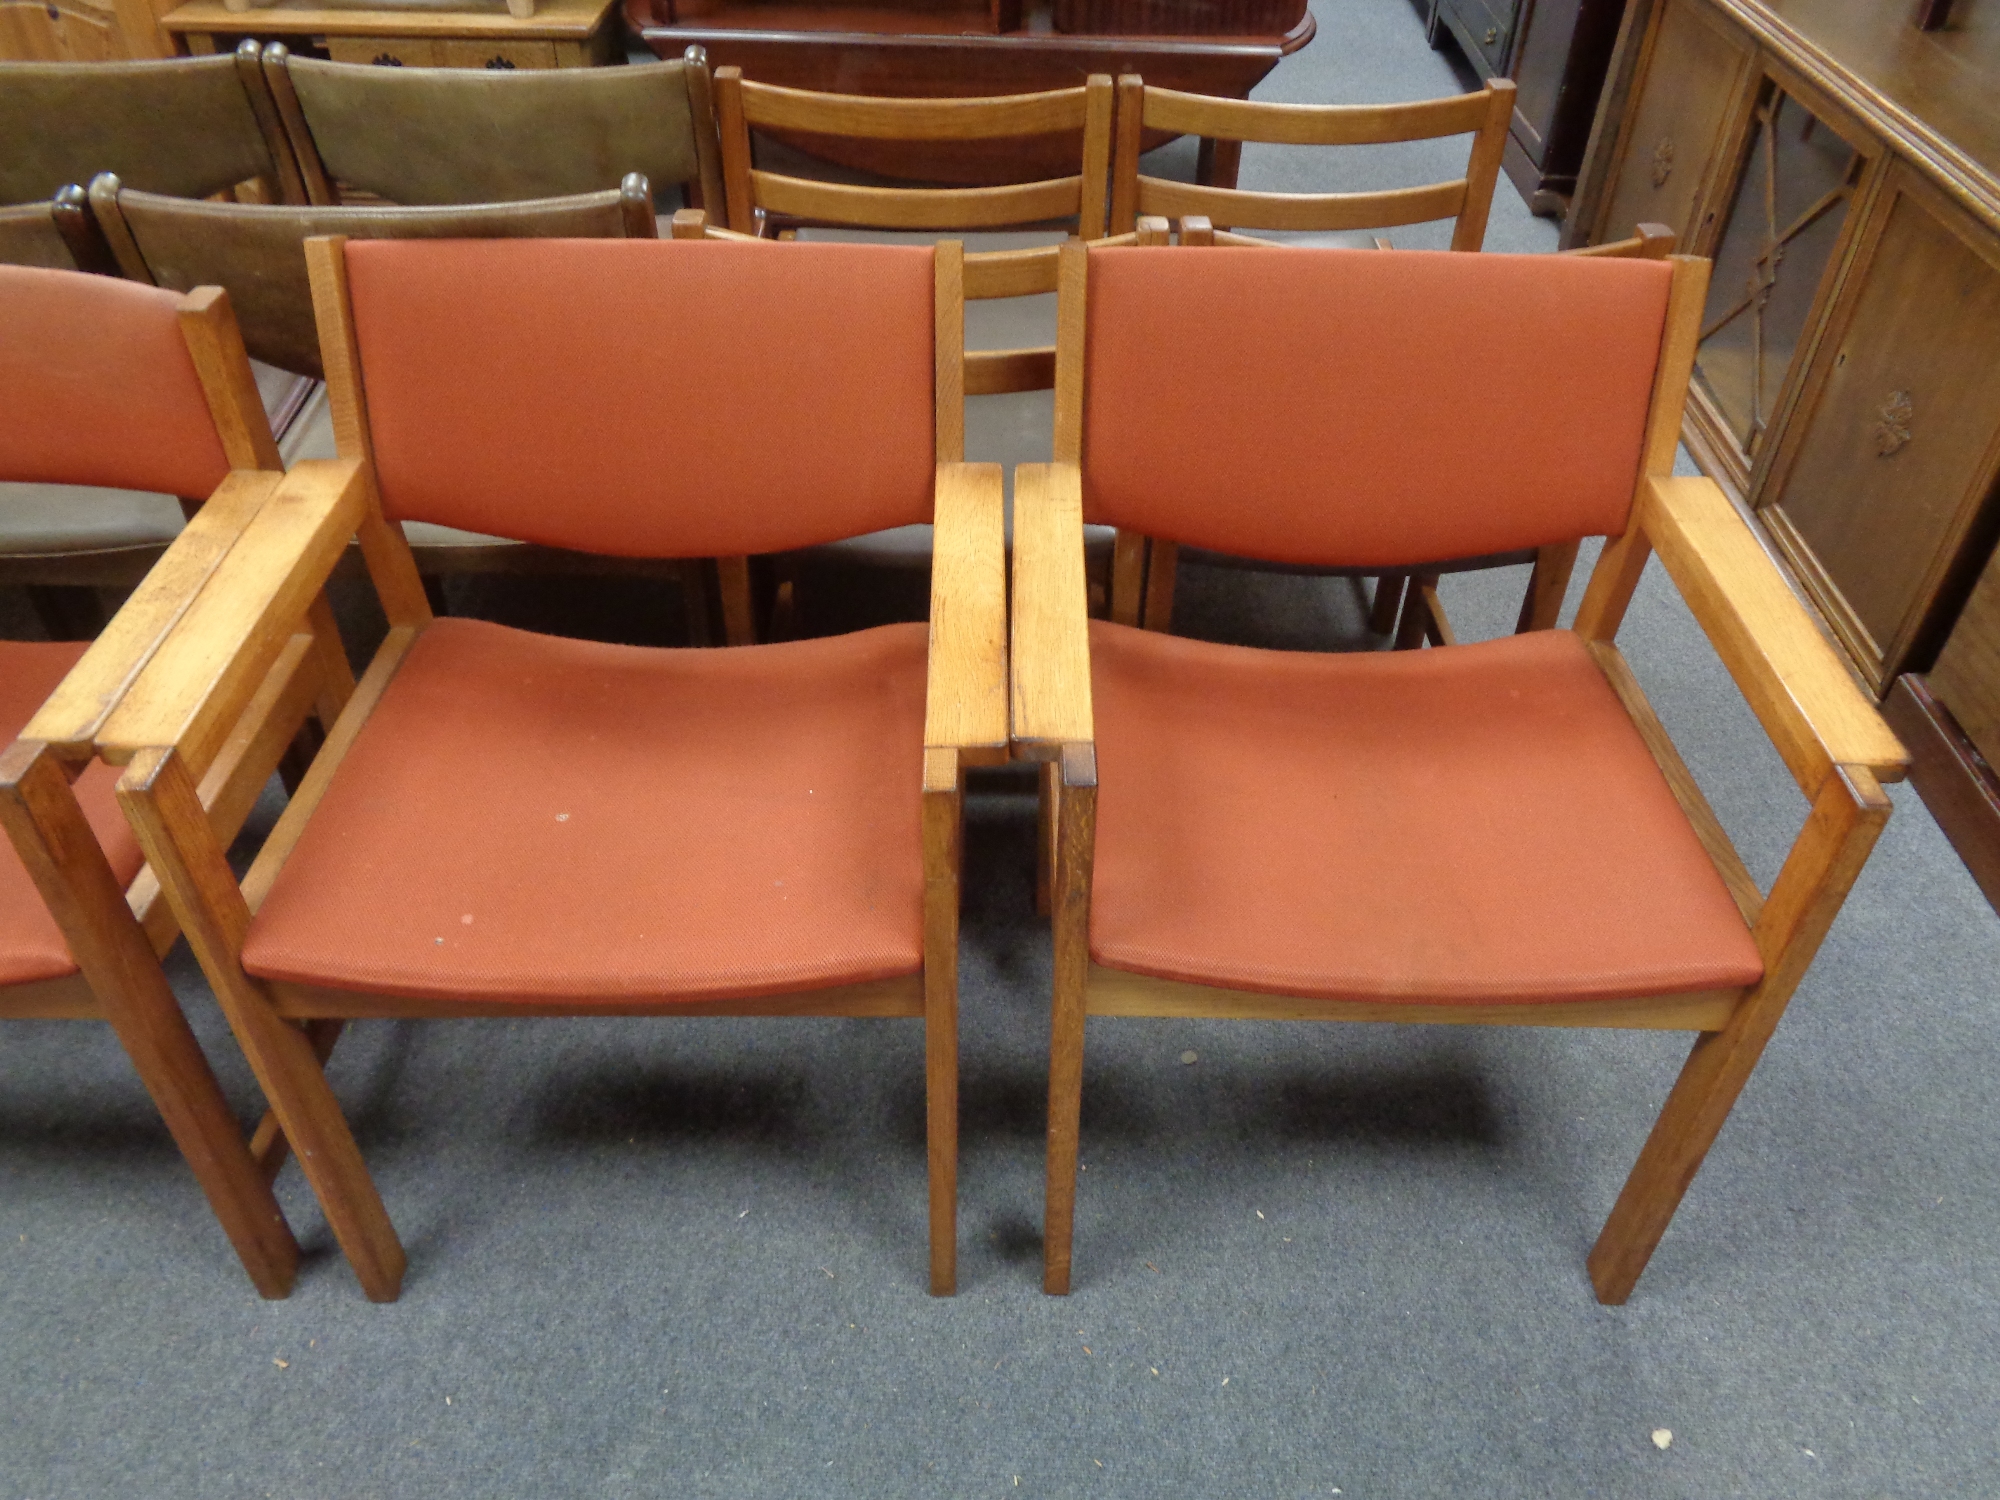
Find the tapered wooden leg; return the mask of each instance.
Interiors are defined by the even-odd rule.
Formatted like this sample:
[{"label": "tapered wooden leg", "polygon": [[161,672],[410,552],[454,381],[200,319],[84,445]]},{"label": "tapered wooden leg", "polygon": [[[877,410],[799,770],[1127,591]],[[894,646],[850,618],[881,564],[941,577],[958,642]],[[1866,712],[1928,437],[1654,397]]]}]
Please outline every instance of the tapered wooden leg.
[{"label": "tapered wooden leg", "polygon": [[1539,548],[1517,622],[1516,633],[1553,629],[1557,623],[1578,552],[1578,543],[1572,541]]},{"label": "tapered wooden leg", "polygon": [[1589,1257],[1588,1268],[1599,1301],[1619,1305],[1628,1298],[1753,1069],[1889,815],[1890,804],[1867,770],[1837,766],[1817,796],[1806,826],[1771,891],[1755,928],[1767,973],[1721,1031],[1704,1033],[1697,1041]]},{"label": "tapered wooden leg", "polygon": [[1425,602],[1425,589],[1435,589],[1436,575],[1412,575],[1404,598],[1402,612],[1393,644],[1396,650],[1417,649],[1423,645],[1431,621]]},{"label": "tapered wooden leg", "polygon": [[958,1118],[957,954],[962,846],[963,777],[956,750],[930,747],[925,754],[923,821],[925,900],[924,973],[931,1294],[950,1296],[956,1291],[956,1193]]},{"label": "tapered wooden leg", "polygon": [[1368,621],[1369,630],[1376,635],[1388,635],[1395,629],[1402,605],[1406,576],[1398,574],[1387,574],[1377,578]]},{"label": "tapered wooden leg", "polygon": [[[249,1150],[266,1182],[274,1182],[290,1154],[290,1144],[283,1132],[275,1112],[268,1109],[251,1135]],[[303,1027],[317,1060],[323,1069],[347,1023],[338,1019],[315,1019],[305,1023]]]},{"label": "tapered wooden leg", "polygon": [[240,954],[251,915],[208,824],[185,766],[171,749],[147,749],[135,757],[118,784],[118,796],[231,1025],[336,1236],[371,1301],[393,1301],[399,1295],[406,1257],[306,1033],[276,1013],[260,985],[241,968]]},{"label": "tapered wooden leg", "polygon": [[1069,1293],[1080,1122],[1080,1103],[1089,962],[1089,916],[1097,776],[1093,746],[1064,745],[1057,786],[1054,912],[1054,973],[1051,1032],[1044,1241],[1044,1290],[1052,1295]]},{"label": "tapered wooden leg", "polygon": [[0,755],[0,820],[65,935],[65,939],[259,1293],[274,1300],[289,1295],[300,1252],[281,1209],[248,1152],[240,1124],[229,1107],[153,952],[75,799],[65,770],[41,744],[20,741]]},{"label": "tapered wooden leg", "polygon": [[1054,810],[1058,792],[1059,767],[1053,762],[1042,762],[1038,770],[1037,849],[1035,902],[1037,915],[1047,917],[1051,911],[1054,854],[1056,833]]}]

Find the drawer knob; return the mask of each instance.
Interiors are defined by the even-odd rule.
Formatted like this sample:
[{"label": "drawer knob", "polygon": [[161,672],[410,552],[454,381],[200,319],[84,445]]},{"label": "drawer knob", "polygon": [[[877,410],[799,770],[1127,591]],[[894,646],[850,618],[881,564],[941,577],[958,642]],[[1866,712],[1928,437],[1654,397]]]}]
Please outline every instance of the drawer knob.
[{"label": "drawer knob", "polygon": [[1893,456],[1912,440],[1911,423],[1915,414],[1910,392],[1898,390],[1890,392],[1887,402],[1878,410],[1879,421],[1874,433],[1875,448],[1879,457]]},{"label": "drawer knob", "polygon": [[405,65],[403,60],[386,51],[375,56],[372,60],[372,65],[378,66],[401,67]]},{"label": "drawer knob", "polygon": [[1675,150],[1673,142],[1669,139],[1663,138],[1656,147],[1652,161],[1652,183],[1657,188],[1662,187],[1671,175],[1674,166]]},{"label": "drawer knob", "polygon": [[1497,27],[1489,27],[1484,34],[1484,43],[1489,46],[1493,45],[1498,39],[1498,31]]}]

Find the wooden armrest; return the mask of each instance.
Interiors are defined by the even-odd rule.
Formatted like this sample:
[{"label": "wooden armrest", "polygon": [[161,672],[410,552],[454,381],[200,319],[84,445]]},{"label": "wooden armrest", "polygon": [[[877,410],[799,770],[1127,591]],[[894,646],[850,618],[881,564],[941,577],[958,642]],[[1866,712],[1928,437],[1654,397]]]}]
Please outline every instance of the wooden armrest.
[{"label": "wooden armrest", "polygon": [[1008,758],[1004,496],[1001,468],[996,464],[947,464],[938,466],[936,478],[925,745],[929,748],[955,748],[963,764],[997,764]]},{"label": "wooden armrest", "polygon": [[22,738],[47,742],[58,756],[72,761],[88,759],[103,723],[275,490],[283,477],[274,471],[240,470],[230,473],[177,537],[22,732]]},{"label": "wooden armrest", "polygon": [[1015,472],[1013,630],[1011,690],[1012,738],[1016,755],[1025,759],[1059,759],[1063,745],[1089,743],[1094,739],[1080,473],[1072,464],[1019,465]]},{"label": "wooden armrest", "polygon": [[1639,520],[1652,545],[1803,791],[1812,798],[1836,765],[1867,767],[1879,781],[1901,780],[1909,756],[1722,491],[1708,478],[1650,478]]},{"label": "wooden armrest", "polygon": [[109,763],[124,764],[144,748],[178,746],[198,778],[293,633],[304,629],[304,615],[364,516],[368,479],[361,459],[302,461],[287,474],[103,724],[97,736],[97,750]]}]

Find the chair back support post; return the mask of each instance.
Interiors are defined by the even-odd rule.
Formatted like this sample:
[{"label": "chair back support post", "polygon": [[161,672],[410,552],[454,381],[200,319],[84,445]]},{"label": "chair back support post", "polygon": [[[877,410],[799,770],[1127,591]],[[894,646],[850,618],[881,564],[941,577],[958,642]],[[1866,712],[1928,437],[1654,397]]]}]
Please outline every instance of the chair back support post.
[{"label": "chair back support post", "polygon": [[283,43],[271,42],[261,52],[261,63],[276,112],[300,174],[305,202],[316,205],[338,204],[339,198],[314,143],[288,69],[289,51]]},{"label": "chair back support post", "polygon": [[1113,135],[1115,131],[1116,96],[1112,79],[1108,75],[1094,74],[1086,80],[1079,237],[1087,242],[1103,238],[1107,231],[1108,198]]},{"label": "chair back support post", "polygon": [[947,240],[936,245],[934,274],[935,462],[941,464],[964,462],[965,357],[964,352],[964,254],[962,242]]},{"label": "chair back support post", "polygon": [[346,236],[308,238],[304,246],[320,334],[323,365],[339,455],[363,461],[367,495],[365,511],[357,534],[366,566],[391,626],[424,627],[434,617],[403,530],[387,522],[374,478],[364,390],[345,263]]},{"label": "chair back support post", "polygon": [[230,464],[233,469],[283,470],[284,465],[251,372],[242,334],[223,288],[207,286],[182,295],[178,320]]},{"label": "chair back support post", "polygon": [[1667,313],[1632,506],[1623,533],[1606,541],[1588,583],[1573,628],[1586,640],[1608,643],[1614,639],[1652,550],[1642,523],[1647,481],[1671,474],[1692,373],[1711,266],[1705,258],[1671,256],[1673,271]]},{"label": "chair back support post", "polygon": [[697,188],[701,202],[691,205],[707,210],[713,218],[726,212],[712,74],[706,50],[698,45],[690,45],[683,54],[689,109],[696,145],[698,169]]},{"label": "chair back support post", "polygon": [[715,70],[712,81],[724,198],[724,221],[728,228],[747,235],[757,233],[752,175],[753,166],[748,124],[744,114],[743,83],[741,67],[729,66]]},{"label": "chair back support post", "polygon": [[1455,251],[1480,251],[1483,247],[1492,202],[1514,112],[1516,85],[1511,79],[1491,79],[1486,83],[1489,99],[1487,118],[1474,137],[1465,179],[1465,200],[1455,221],[1451,248]]}]

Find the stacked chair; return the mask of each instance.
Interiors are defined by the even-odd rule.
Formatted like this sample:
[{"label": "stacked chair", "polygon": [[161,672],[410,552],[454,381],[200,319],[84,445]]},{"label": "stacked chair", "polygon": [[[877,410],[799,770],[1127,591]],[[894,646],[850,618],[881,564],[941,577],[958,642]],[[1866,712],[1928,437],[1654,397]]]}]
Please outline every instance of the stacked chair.
[{"label": "stacked chair", "polygon": [[[292,1149],[367,1297],[399,1296],[405,1252],[323,1069],[347,1022],[378,1017],[713,1015],[907,1017],[924,1023],[930,1290],[956,1288],[957,954],[966,774],[1013,759],[1040,766],[1039,887],[1053,935],[1044,1289],[1069,1291],[1089,1015],[1688,1030],[1697,1040],[1588,1262],[1601,1301],[1629,1296],[1881,830],[1906,756],[1717,488],[1670,472],[1709,269],[1656,232],[1587,255],[1522,257],[1283,247],[1238,232],[1455,219],[1454,248],[1479,250],[1507,115],[1507,87],[1425,105],[1317,110],[1194,99],[1127,79],[1013,100],[877,101],[759,86],[722,69],[710,153],[706,63],[504,78],[321,65],[274,48],[207,68],[285,123],[276,205],[191,201],[189,187],[97,175],[87,199],[48,188],[46,223],[66,246],[91,222],[124,279],[0,267],[0,394],[31,417],[0,429],[0,479],[147,486],[187,498],[190,524],[95,645],[0,647],[16,741],[0,758],[0,815],[21,862],[1,901],[0,1016],[102,1015],[114,1024],[261,1292],[284,1295],[298,1256],[268,1183]],[[1643,567],[1657,554],[1811,804],[1804,830],[1768,892],[1745,869],[1614,642]],[[413,544],[428,525],[501,550],[711,576],[728,648],[639,649],[435,617]],[[1413,577],[1396,653],[1280,654],[1171,636],[1175,559],[1194,552],[1285,569]],[[933,526],[927,620],[758,647],[752,561],[918,524]],[[752,162],[751,130],[963,141],[1075,132],[1081,171],[1042,183],[955,190],[807,182]],[[1471,134],[1467,175],[1378,202],[1239,192],[1233,142],[1408,139]],[[184,931],[271,1107],[248,1139],[223,1102],[157,962]],[[964,461],[967,396],[1054,388],[1053,460],[1017,467],[1010,590],[1001,469]],[[1435,599],[1443,565],[1537,560],[1516,634],[1459,646]],[[281,467],[245,353],[326,384],[335,454]],[[773,243],[801,227],[948,230],[1075,220],[1075,239],[978,257],[959,245]],[[1058,294],[1055,347],[966,352],[967,299]],[[357,682],[322,589],[355,548],[388,630]],[[1147,131],[1202,134],[1208,188],[1138,174]],[[246,873],[225,851],[281,762],[291,801]],[[554,148],[448,161],[476,120],[518,140],[555,118]],[[1605,538],[1572,629],[1554,628],[1579,544]],[[1092,619],[1086,528],[1112,535],[1106,619]],[[653,186],[695,198],[657,238]],[[30,351],[65,341],[82,351],[56,375]]]},{"label": "stacked chair", "polygon": [[[0,265],[0,478],[44,484],[134,487],[176,493],[201,503],[199,512],[110,626],[90,644],[0,642],[0,710],[13,743],[0,757],[0,814],[14,851],[0,859],[0,1018],[102,1019],[112,1024],[260,1294],[281,1298],[291,1287],[299,1252],[269,1186],[285,1142],[267,1130],[253,1155],[170,989],[159,960],[178,934],[171,908],[116,805],[106,767],[91,764],[96,732],[187,605],[280,483],[277,454],[226,300],[212,289],[186,296],[93,276]],[[301,637],[258,686],[257,710],[301,724],[316,715],[331,723],[352,681],[328,612],[315,591],[301,598]],[[196,813],[224,844],[234,835],[293,737],[224,724],[195,795]]]}]

